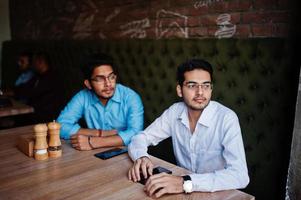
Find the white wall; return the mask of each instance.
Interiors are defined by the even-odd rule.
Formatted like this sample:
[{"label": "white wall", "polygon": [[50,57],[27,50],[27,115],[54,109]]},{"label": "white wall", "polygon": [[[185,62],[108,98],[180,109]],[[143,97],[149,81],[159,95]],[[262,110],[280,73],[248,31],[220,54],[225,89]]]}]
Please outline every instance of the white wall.
[{"label": "white wall", "polygon": [[1,88],[2,72],[2,65],[1,67],[2,59],[2,42],[6,40],[10,40],[11,38],[10,28],[9,21],[9,0],[0,0],[0,42],[1,46],[0,51],[0,86]]}]

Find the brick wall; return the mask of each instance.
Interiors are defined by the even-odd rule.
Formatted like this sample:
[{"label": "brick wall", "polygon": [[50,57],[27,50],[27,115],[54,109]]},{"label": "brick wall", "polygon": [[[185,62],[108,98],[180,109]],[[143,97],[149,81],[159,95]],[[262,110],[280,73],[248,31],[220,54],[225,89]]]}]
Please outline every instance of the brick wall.
[{"label": "brick wall", "polygon": [[231,37],[240,38],[263,37],[287,37],[293,27],[292,18],[294,17],[292,13],[293,3],[289,0],[101,0],[53,0],[49,1],[43,0],[33,0],[29,1],[17,0],[10,0],[10,10],[12,34],[12,39],[105,39],[128,38],[153,38],[157,39],[166,38],[224,38]]}]

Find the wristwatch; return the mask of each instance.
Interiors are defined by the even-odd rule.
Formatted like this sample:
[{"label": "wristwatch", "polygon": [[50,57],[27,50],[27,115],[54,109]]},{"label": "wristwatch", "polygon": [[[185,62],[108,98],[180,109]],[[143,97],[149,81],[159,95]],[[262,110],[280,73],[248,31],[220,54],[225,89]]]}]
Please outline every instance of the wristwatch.
[{"label": "wristwatch", "polygon": [[188,175],[184,175],[186,176],[182,176],[182,177],[184,181],[183,185],[183,189],[185,192],[186,193],[191,193],[193,188],[192,181],[191,182],[191,177]]}]

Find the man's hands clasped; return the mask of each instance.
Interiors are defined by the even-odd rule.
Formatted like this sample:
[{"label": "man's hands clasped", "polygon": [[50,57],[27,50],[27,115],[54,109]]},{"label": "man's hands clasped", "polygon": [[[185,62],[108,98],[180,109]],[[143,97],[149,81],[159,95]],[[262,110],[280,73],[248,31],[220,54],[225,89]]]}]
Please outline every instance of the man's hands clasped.
[{"label": "man's hands clasped", "polygon": [[71,137],[71,143],[72,147],[78,150],[92,150],[93,148],[90,143],[90,140],[89,142],[91,136],[82,135],[78,134],[76,134]]},{"label": "man's hands clasped", "polygon": [[151,161],[148,157],[141,157],[135,161],[133,166],[129,169],[128,176],[129,180],[136,182],[140,181],[142,177],[139,176],[141,175],[145,176],[143,177],[148,179],[145,185],[144,190],[148,196],[152,196],[156,198],[158,198],[165,194],[169,194],[182,193],[183,191],[183,178],[180,176],[176,176],[165,173],[156,174],[154,175],[152,174],[153,170],[153,165]]},{"label": "man's hands clasped", "polygon": [[131,180],[135,182],[140,181],[142,177],[140,177],[140,172],[141,172],[145,179],[149,176],[152,175],[153,169],[153,165],[151,161],[148,157],[141,157],[135,161],[133,165],[130,169],[128,173],[128,177],[130,181]]}]

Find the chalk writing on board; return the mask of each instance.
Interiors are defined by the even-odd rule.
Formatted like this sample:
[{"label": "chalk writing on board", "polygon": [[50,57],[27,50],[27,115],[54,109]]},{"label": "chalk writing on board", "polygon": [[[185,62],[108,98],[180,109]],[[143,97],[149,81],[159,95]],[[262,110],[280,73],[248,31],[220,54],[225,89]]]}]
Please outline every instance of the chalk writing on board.
[{"label": "chalk writing on board", "polygon": [[120,13],[120,9],[119,8],[115,8],[113,12],[105,18],[105,23],[108,23],[115,17]]},{"label": "chalk writing on board", "polygon": [[175,12],[167,11],[162,9],[157,12],[156,27],[156,35],[157,39],[164,38],[173,37],[188,38],[188,32],[187,23],[188,17]]},{"label": "chalk writing on board", "polygon": [[231,18],[231,15],[229,14],[222,14],[217,17],[216,22],[219,28],[215,33],[215,37],[220,38],[228,38],[232,37],[235,34],[236,30],[236,25],[235,25],[230,22]]},{"label": "chalk writing on board", "polygon": [[146,28],[150,27],[150,22],[148,18],[147,18],[140,20],[136,20],[120,26],[121,32],[122,30],[121,36],[126,35],[130,35],[131,38],[145,38],[146,36]]},{"label": "chalk writing on board", "polygon": [[81,39],[88,38],[91,34],[92,28],[92,24],[98,11],[97,7],[94,3],[93,1],[89,0],[87,1],[86,2],[86,7],[87,5],[89,9],[85,9],[85,11],[81,13],[80,14],[77,18],[73,27],[73,32],[75,33],[73,36],[74,39]]},{"label": "chalk writing on board", "polygon": [[197,8],[203,7],[207,7],[212,4],[216,2],[221,2],[224,0],[199,0],[201,1],[196,1],[194,4],[194,8],[199,9]]}]

